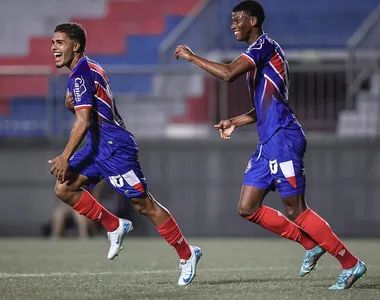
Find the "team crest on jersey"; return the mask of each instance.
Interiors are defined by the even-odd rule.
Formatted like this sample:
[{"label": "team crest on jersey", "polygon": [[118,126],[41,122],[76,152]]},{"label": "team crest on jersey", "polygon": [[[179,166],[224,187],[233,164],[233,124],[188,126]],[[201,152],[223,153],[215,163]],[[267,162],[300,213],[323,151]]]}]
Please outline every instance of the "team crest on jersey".
[{"label": "team crest on jersey", "polygon": [[81,97],[86,91],[87,90],[85,85],[85,81],[83,77],[82,76],[80,77],[75,78],[74,83],[74,93],[75,101],[77,102],[81,102]]},{"label": "team crest on jersey", "polygon": [[248,53],[252,50],[255,49],[253,50],[258,50],[262,49],[264,42],[264,38],[261,38],[249,46],[246,52],[247,53]]}]

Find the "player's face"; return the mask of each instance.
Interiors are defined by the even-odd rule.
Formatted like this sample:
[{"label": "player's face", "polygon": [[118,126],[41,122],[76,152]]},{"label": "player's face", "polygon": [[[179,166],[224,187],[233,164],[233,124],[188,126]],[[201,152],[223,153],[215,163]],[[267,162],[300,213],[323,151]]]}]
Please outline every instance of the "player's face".
[{"label": "player's face", "polygon": [[60,32],[55,32],[53,35],[51,49],[55,58],[56,67],[61,68],[65,66],[69,67],[71,63],[74,58],[75,48],[77,47],[77,43],[72,41],[67,35],[66,33]]},{"label": "player's face", "polygon": [[251,17],[246,14],[242,11],[237,11],[239,12],[233,12],[232,15],[232,23],[231,28],[233,31],[238,41],[247,41],[249,38],[252,29],[251,18]]}]

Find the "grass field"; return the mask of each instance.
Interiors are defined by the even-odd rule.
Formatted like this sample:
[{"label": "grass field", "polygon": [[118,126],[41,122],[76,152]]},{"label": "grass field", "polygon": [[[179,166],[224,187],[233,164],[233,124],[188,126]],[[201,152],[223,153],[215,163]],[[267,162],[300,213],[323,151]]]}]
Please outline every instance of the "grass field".
[{"label": "grass field", "polygon": [[317,270],[303,279],[297,277],[298,272],[303,255],[302,247],[288,241],[279,239],[191,239],[192,243],[201,246],[204,254],[199,264],[197,275],[192,284],[186,287],[180,287],[176,285],[179,275],[177,258],[174,250],[160,239],[147,239],[131,238],[126,240],[123,252],[113,261],[107,261],[105,257],[108,249],[108,241],[101,239],[85,241],[68,240],[54,241],[34,239],[0,239],[0,299],[26,299],[30,300],[57,299],[114,299],[244,299],[316,299],[320,300],[329,299],[380,299],[380,264],[378,260],[380,252],[380,240],[346,240],[347,245],[368,264],[368,275],[354,285],[351,290],[341,291],[332,291],[326,290],[336,279],[340,271],[339,264],[331,257],[327,255],[321,259]]}]

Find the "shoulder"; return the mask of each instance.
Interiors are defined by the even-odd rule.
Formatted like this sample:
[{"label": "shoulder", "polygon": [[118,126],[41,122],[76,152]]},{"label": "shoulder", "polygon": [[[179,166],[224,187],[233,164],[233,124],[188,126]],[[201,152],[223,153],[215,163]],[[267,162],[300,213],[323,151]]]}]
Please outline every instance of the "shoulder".
[{"label": "shoulder", "polygon": [[105,73],[105,72],[101,65],[96,61],[89,58],[87,58],[87,66],[89,70],[90,71],[94,71],[98,73]]},{"label": "shoulder", "polygon": [[272,39],[271,40],[267,34],[263,34],[262,36],[253,43],[246,49],[245,53],[249,55],[250,54],[257,53],[262,54],[266,54],[273,51],[274,47],[274,42]]},{"label": "shoulder", "polygon": [[87,65],[86,61],[83,61],[83,58],[82,60],[78,62],[78,63],[75,67],[70,74],[69,78],[69,82],[73,83],[77,82],[80,78],[85,78],[90,79],[90,70]]},{"label": "shoulder", "polygon": [[89,67],[88,61],[86,56],[79,61],[77,66],[76,67],[73,71],[73,75],[86,76],[86,77],[91,74],[90,65]]},{"label": "shoulder", "polygon": [[267,34],[264,34],[258,38],[255,42],[251,44],[243,54],[245,56],[251,59],[254,63],[257,66],[261,65],[262,66],[272,57],[275,51],[276,45],[275,47],[275,42],[271,39],[269,38]]}]

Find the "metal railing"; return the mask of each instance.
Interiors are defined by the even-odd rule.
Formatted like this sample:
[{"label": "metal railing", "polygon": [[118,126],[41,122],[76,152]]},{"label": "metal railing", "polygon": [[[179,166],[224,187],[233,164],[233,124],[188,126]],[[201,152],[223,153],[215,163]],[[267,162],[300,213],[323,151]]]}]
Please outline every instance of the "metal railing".
[{"label": "metal railing", "polygon": [[[187,43],[190,40],[197,43],[191,45],[196,51],[199,46],[204,50],[209,46],[206,45],[212,44],[217,45],[216,40],[218,31],[216,26],[217,22],[220,3],[214,0],[204,0],[197,6],[193,10],[161,43],[158,50],[159,60],[159,64],[172,64],[173,60],[173,54],[177,44]],[[204,24],[208,24],[207,28],[205,28]]]},{"label": "metal railing", "polygon": [[[228,118],[248,111],[252,106],[248,99],[244,77],[231,84],[227,84],[210,76],[196,68],[179,66],[166,66],[116,67],[104,66],[111,83],[119,111],[130,130],[140,137],[166,137],[174,135],[194,135],[214,133],[211,126],[221,118]],[[11,85],[0,92],[0,137],[40,136],[54,138],[68,136],[74,117],[63,107],[66,88],[67,74],[57,74],[50,71],[28,68],[6,69],[0,68],[0,82]],[[334,132],[338,114],[344,108],[346,96],[345,66],[341,64],[337,65],[305,64],[290,64],[291,77],[290,94],[291,105],[306,130]],[[44,78],[41,82],[45,85],[46,93],[41,88],[34,91],[19,87],[28,82],[32,82],[37,78]]]},{"label": "metal railing", "polygon": [[[311,50],[319,55],[328,56],[332,50],[338,53],[345,53],[345,44],[353,27],[358,26],[359,18],[370,11],[373,3],[363,4],[363,9],[359,11],[357,16],[351,20],[350,16],[358,12],[354,8],[361,5],[349,5],[345,8],[345,1],[334,1],[330,5],[328,1],[309,3],[316,11],[312,14],[305,14],[302,8],[298,9],[297,3],[277,3],[277,1],[262,2],[267,10],[267,20],[264,25],[264,29],[269,33],[271,37],[278,41],[287,52],[292,51],[302,52],[302,50]],[[211,51],[227,51],[244,49],[246,45],[237,42],[235,37],[231,30],[231,13],[234,6],[240,2],[239,0],[205,0],[194,9],[162,42],[159,47],[159,63],[164,64],[173,64],[173,52],[178,44],[188,44],[193,50],[202,55]],[[317,25],[321,23],[331,24],[331,28],[325,27]],[[369,17],[365,24],[370,24],[373,17]],[[368,25],[363,26],[363,31]],[[362,40],[360,34],[358,39]],[[336,14],[340,9],[341,13]]]},{"label": "metal railing", "polygon": [[361,89],[363,83],[369,79],[371,75],[380,70],[380,3],[377,7],[368,17],[356,31],[349,40],[347,44],[348,57],[347,60],[347,68],[346,73],[348,86],[347,93],[347,108],[352,109],[355,107],[355,100],[357,95]]}]

